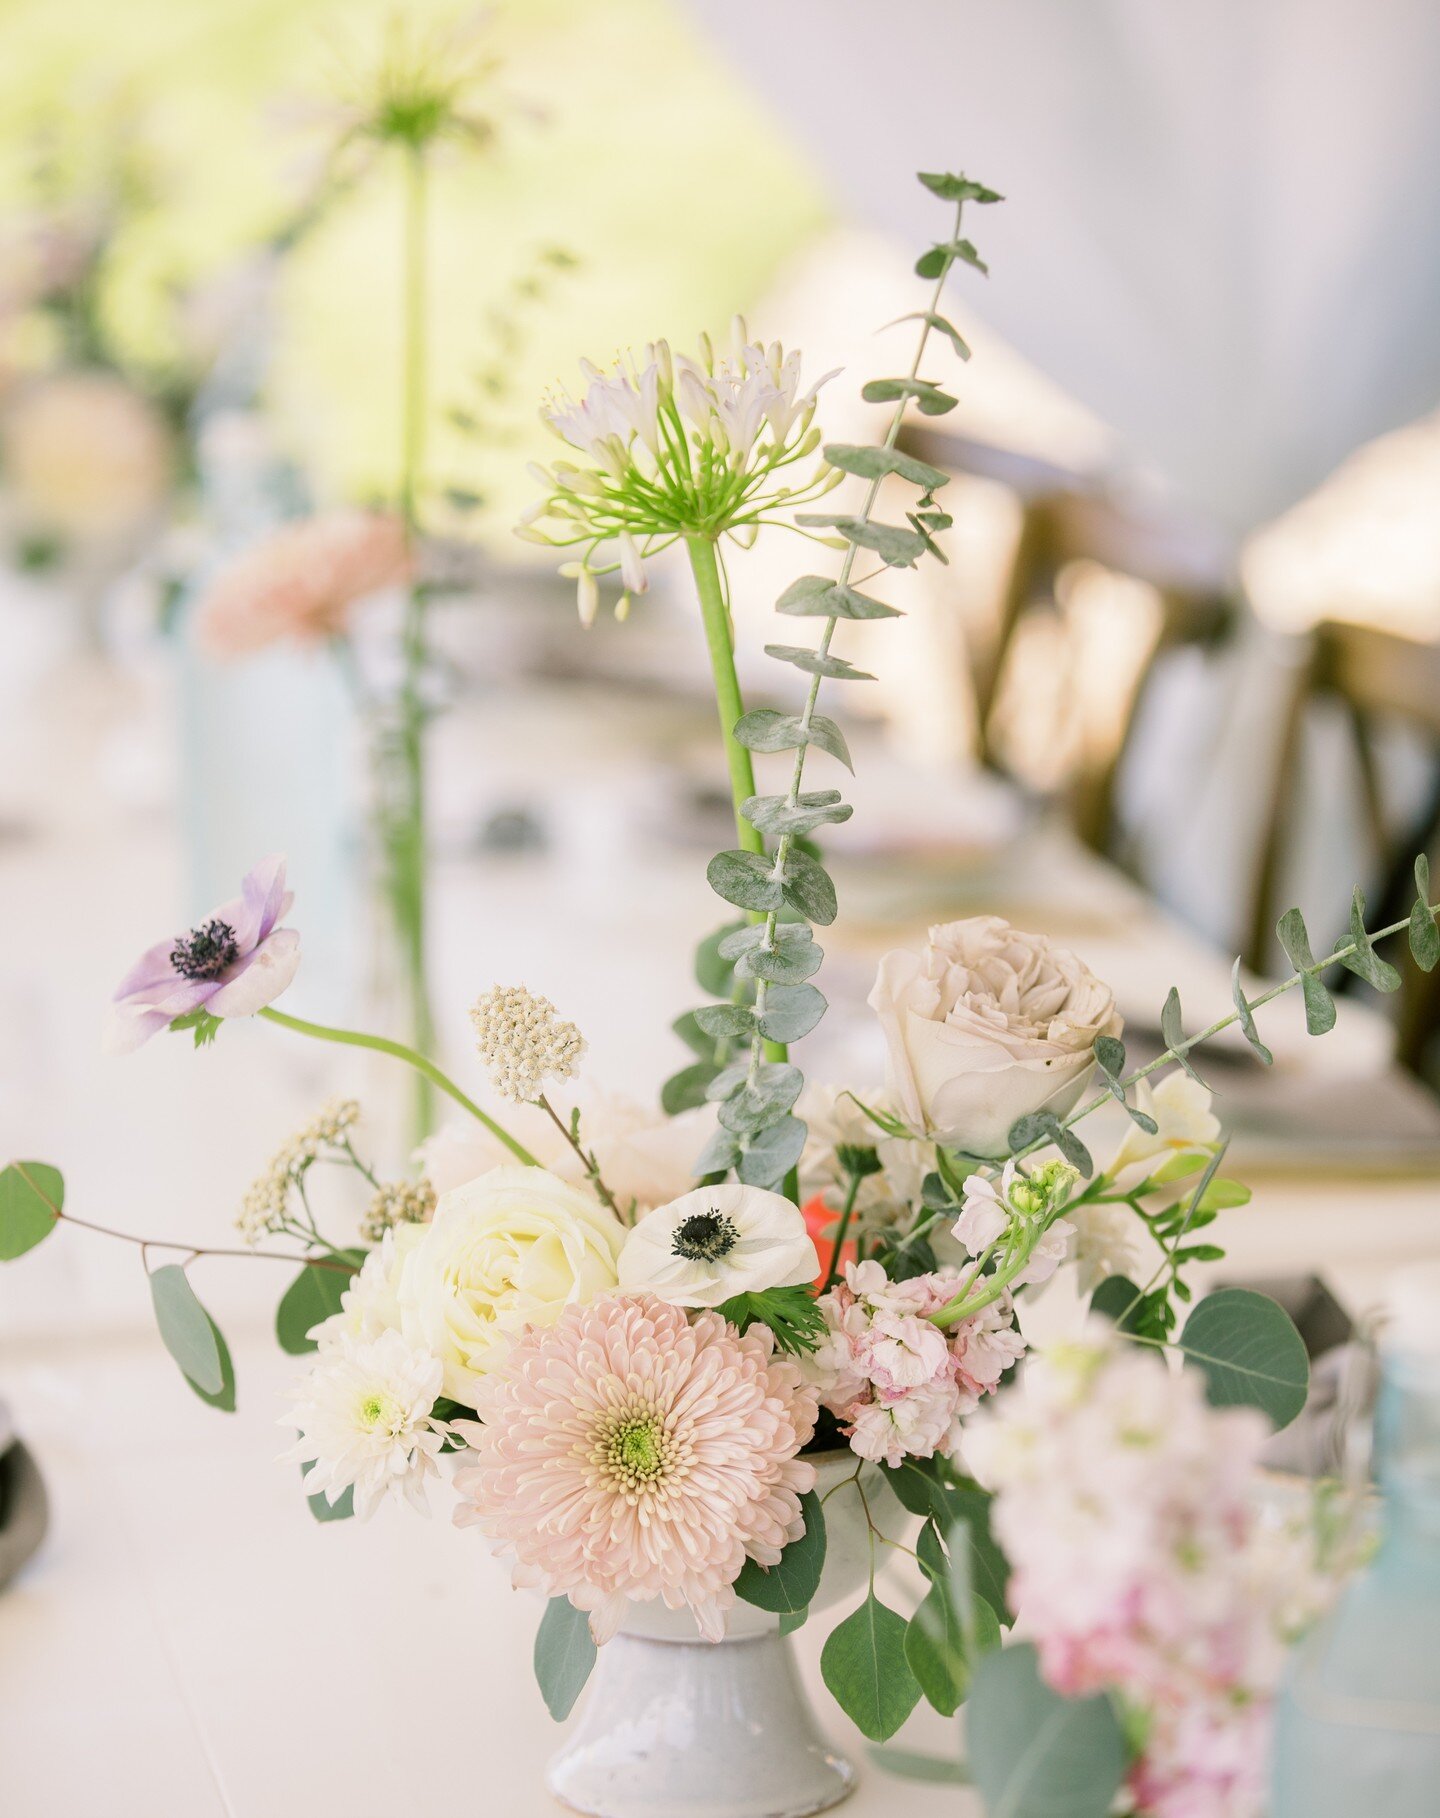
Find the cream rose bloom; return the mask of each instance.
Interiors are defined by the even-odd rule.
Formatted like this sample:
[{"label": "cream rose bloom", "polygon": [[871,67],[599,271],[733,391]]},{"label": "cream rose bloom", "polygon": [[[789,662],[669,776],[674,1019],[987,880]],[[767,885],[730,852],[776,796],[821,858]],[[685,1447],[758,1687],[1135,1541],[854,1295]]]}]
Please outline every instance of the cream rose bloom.
[{"label": "cream rose bloom", "polygon": [[1045,1108],[1062,1117],[1077,1104],[1094,1066],[1093,1047],[1098,1035],[1117,1035],[1122,1025],[1110,990],[1073,954],[991,915],[932,927],[924,952],[898,950],[884,955],[868,1003],[878,1013],[887,1043],[889,1092],[906,1125],[943,1143],[985,1157],[999,1157],[1008,1151],[1008,1131],[1018,1118]]},{"label": "cream rose bloom", "polygon": [[585,1303],[617,1285],[617,1259],[626,1234],[620,1222],[592,1196],[536,1167],[510,1166],[495,1169],[441,1196],[434,1218],[405,1257],[397,1288],[402,1331],[410,1342],[428,1348],[443,1364],[445,1395],[472,1406],[480,1378],[503,1361],[512,1341],[527,1326],[550,1326],[570,1304]]}]

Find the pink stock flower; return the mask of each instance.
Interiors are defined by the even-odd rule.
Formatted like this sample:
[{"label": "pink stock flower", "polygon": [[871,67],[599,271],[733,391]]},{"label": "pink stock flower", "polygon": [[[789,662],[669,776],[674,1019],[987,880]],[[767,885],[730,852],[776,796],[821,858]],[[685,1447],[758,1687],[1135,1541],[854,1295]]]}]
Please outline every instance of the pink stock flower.
[{"label": "pink stock flower", "polygon": [[952,1300],[962,1278],[956,1270],[943,1270],[892,1283],[878,1261],[846,1264],[845,1279],[818,1302],[830,1331],[808,1367],[818,1383],[822,1404],[838,1418],[858,1456],[895,1466],[906,1456],[957,1455],[962,1421],[997,1385],[1006,1367],[1023,1353],[1023,1341],[1014,1328],[1008,1296],[955,1326],[941,1329],[929,1317]]},{"label": "pink stock flower", "polygon": [[281,527],[238,557],[211,585],[196,610],[201,646],[218,658],[246,655],[283,639],[313,644],[346,631],[351,609],[361,599],[412,579],[415,566],[402,521],[395,516],[344,508]]},{"label": "pink stock flower", "polygon": [[795,1364],[773,1355],[769,1330],[757,1325],[742,1336],[716,1312],[686,1313],[650,1296],[611,1295],[566,1311],[552,1327],[526,1331],[502,1367],[480,1380],[477,1423],[455,1422],[474,1449],[474,1460],[456,1473],[458,1525],[478,1525],[502,1553],[513,1553],[512,1581],[561,1596],[589,1613],[595,1639],[604,1642],[618,1630],[629,1602],[659,1599],[670,1609],[689,1608],[706,1640],[721,1640],[735,1580],[747,1557],[772,1567],[786,1544],[805,1532],[799,1497],[814,1486],[814,1468],[795,1455],[813,1432],[817,1400]]},{"label": "pink stock flower", "polygon": [[224,904],[188,933],[162,940],[148,950],[120,983],[109,1009],[104,1046],[112,1053],[132,1051],[179,1017],[201,1009],[218,1018],[253,1016],[289,986],[299,963],[299,933],[277,925],[294,900],[285,887],[285,860],[273,855],[254,867],[243,880],[240,897]]}]

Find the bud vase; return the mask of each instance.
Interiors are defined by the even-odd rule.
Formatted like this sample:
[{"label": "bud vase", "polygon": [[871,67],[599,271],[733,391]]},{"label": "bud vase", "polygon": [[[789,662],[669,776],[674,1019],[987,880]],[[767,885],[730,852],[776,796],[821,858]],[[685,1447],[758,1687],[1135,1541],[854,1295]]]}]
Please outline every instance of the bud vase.
[{"label": "bud vase", "polygon": [[[702,1640],[688,1611],[668,1611],[659,1602],[635,1605],[617,1637],[601,1648],[577,1722],[548,1766],[547,1784],[560,1803],[590,1818],[798,1818],[828,1810],[843,1801],[856,1785],[856,1768],[825,1738],[798,1678],[790,1636],[780,1633],[779,1618],[742,1602],[731,1611],[726,1636],[718,1644]],[[869,1580],[872,1547],[863,1504],[852,1483],[859,1460],[847,1450],[817,1456],[817,1491],[826,1501],[827,1561],[811,1614],[859,1592]],[[886,1538],[899,1539],[912,1521],[887,1492],[877,1467],[864,1465],[861,1478],[872,1519]]]}]

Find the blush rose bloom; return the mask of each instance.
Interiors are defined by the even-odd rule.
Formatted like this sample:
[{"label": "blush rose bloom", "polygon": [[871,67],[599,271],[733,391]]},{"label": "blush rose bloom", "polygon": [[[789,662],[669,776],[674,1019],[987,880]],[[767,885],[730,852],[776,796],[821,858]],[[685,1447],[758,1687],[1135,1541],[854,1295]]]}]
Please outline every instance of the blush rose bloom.
[{"label": "blush rose bloom", "polygon": [[932,927],[924,951],[897,950],[884,955],[868,1003],[878,1014],[887,1043],[889,1092],[903,1120],[916,1132],[979,1156],[1000,1157],[1008,1151],[1008,1131],[1019,1117],[1044,1109],[1065,1116],[1079,1100],[1094,1067],[1093,1046],[1098,1035],[1116,1036],[1123,1026],[1110,990],[1073,954],[990,915]]},{"label": "blush rose bloom", "polygon": [[431,1351],[442,1362],[445,1396],[474,1407],[481,1378],[505,1360],[511,1345],[526,1327],[550,1327],[570,1305],[587,1303],[616,1286],[616,1264],[626,1233],[620,1222],[591,1195],[536,1167],[512,1166],[495,1169],[441,1196],[434,1218],[404,1257],[396,1292],[402,1329],[406,1339]]}]

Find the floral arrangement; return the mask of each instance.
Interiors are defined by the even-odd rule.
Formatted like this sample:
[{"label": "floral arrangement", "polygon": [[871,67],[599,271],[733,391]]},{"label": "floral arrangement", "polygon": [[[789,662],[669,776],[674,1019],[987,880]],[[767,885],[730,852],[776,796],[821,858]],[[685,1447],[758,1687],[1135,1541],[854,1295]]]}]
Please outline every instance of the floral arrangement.
[{"label": "floral arrangement", "polygon": [[[1234,1012],[1190,1036],[1173,990],[1163,1010],[1164,1054],[1129,1067],[1111,991],[1075,956],[990,916],[933,928],[924,947],[885,955],[870,999],[889,1052],[885,1088],[808,1085],[789,1050],[824,1014],[815,931],[836,919],[837,897],[814,836],[851,813],[835,788],[806,788],[810,754],[849,766],[843,731],[817,708],[821,684],[865,679],[832,647],[846,620],[893,615],[867,588],[887,569],[939,558],[944,475],[898,448],[905,410],[942,414],[954,400],[921,371],[935,336],[968,353],[939,304],[953,268],[985,269],[960,222],[999,196],[962,175],[923,176],[953,222],[916,268],[931,284],[907,374],[864,389],[895,408],[880,446],[823,444],[797,355],[749,340],[681,359],[660,342],[545,411],[567,451],[525,531],[567,549],[585,622],[618,575],[622,612],[662,545],[684,544],[707,637],[735,810],[736,846],[710,861],[709,882],[734,915],[700,947],[696,973],[710,998],[680,1024],[695,1058],[664,1085],[659,1113],[619,1103],[581,1082],[584,1036],[544,996],[498,985],[471,1012],[498,1111],[486,1110],[417,1046],[307,1022],[275,1007],[301,958],[281,861],[268,860],[201,926],[153,946],[121,984],[111,1013],[115,1045],[134,1048],[166,1028],[212,1043],[232,1016],[393,1055],[466,1115],[420,1150],[418,1176],[384,1180],[366,1158],[357,1106],[333,1104],[283,1145],[240,1209],[247,1254],[295,1266],[276,1318],[280,1344],[309,1360],[284,1421],[316,1517],[366,1516],[388,1498],[415,1503],[452,1467],[459,1523],[478,1527],[519,1584],[548,1597],[534,1661],[551,1712],[568,1713],[600,1648],[639,1605],[684,1612],[716,1642],[741,1602],[798,1628],[818,1599],[828,1524],[853,1501],[869,1535],[869,1579],[825,1641],[821,1667],[833,1696],[876,1743],[891,1737],[922,1698],[947,1715],[971,1701],[972,1771],[994,1810],[1025,1811],[1014,1789],[1062,1772],[1075,1818],[1107,1812],[1118,1791],[1155,1818],[1254,1811],[1257,1731],[1278,1645],[1315,1601],[1315,1559],[1298,1535],[1273,1555],[1246,1498],[1258,1438],[1300,1411],[1308,1387],[1305,1348],[1283,1310],[1260,1294],[1228,1288],[1192,1303],[1191,1268],[1223,1254],[1207,1227],[1249,1196],[1220,1172],[1225,1150],[1194,1051],[1234,1023],[1268,1063],[1254,1011],[1297,986],[1315,1034],[1335,1021],[1322,973],[1341,964],[1385,990],[1399,981],[1367,930],[1357,892],[1350,941],[1316,961],[1297,910],[1279,925],[1294,971],[1254,1001],[1235,978]],[[840,562],[787,588],[779,610],[820,624],[815,641],[769,649],[808,679],[801,711],[744,707],[736,676],[722,548],[790,521]],[[162,1337],[197,1394],[234,1408],[232,1360],[190,1277],[206,1249],[114,1232],[141,1248]],[[25,1160],[0,1172],[0,1258],[18,1256],[75,1217],[55,1167]],[[1025,1370],[1024,1304],[1063,1270],[1107,1328]],[[354,1176],[354,1236],[322,1233],[308,1190],[321,1163]],[[881,1600],[876,1571],[888,1548],[917,1562],[929,1589],[908,1618]],[[1128,1135],[1098,1170],[1078,1126],[1112,1102],[1129,1116]],[[1440,958],[1424,862],[1408,932],[1420,965]],[[894,1539],[874,1499],[890,1496],[910,1514],[913,1545]],[[864,484],[850,509],[803,511],[852,476]],[[753,763],[780,755],[785,786],[761,794]],[[875,514],[896,488],[909,489],[898,522]],[[821,1495],[816,1467],[840,1460],[842,1473]]]}]

